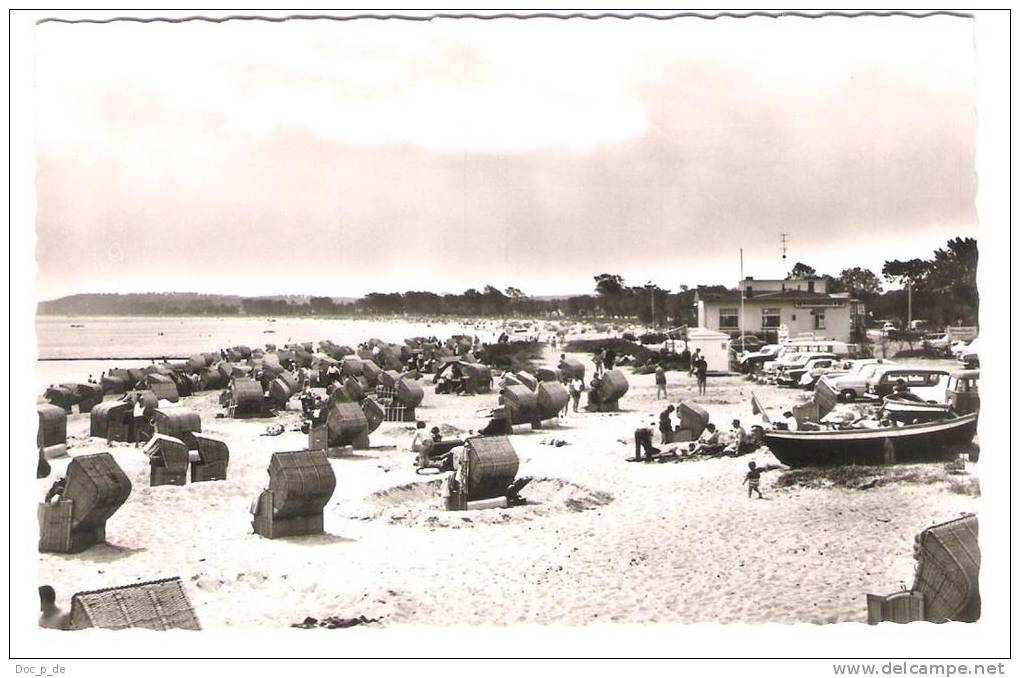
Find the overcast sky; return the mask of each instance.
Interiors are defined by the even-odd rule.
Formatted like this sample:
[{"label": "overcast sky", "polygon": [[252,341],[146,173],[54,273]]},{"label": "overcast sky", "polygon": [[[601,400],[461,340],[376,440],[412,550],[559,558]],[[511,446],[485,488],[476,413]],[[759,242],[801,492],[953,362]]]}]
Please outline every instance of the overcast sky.
[{"label": "overcast sky", "polygon": [[[44,299],[80,292],[180,291],[355,296],[371,291],[461,291],[490,283],[535,294],[588,293],[598,272],[621,273],[631,284],[736,284],[741,246],[746,276],[776,277],[800,260],[830,274],[858,264],[879,271],[884,259],[923,257],[952,236],[977,236],[973,34],[970,20],[941,17],[634,21],[478,20],[65,25],[44,23],[37,28],[38,296]],[[789,233],[789,260],[779,258],[782,232]]]}]

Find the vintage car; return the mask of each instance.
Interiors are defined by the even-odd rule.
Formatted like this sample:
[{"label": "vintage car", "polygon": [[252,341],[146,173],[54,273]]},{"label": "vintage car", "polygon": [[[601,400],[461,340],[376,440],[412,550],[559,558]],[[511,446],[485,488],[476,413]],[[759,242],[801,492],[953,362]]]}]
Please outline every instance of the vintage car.
[{"label": "vintage car", "polygon": [[894,369],[886,369],[875,379],[870,382],[867,387],[867,394],[872,397],[880,399],[893,394],[898,384],[902,383],[910,392],[924,400],[930,400],[936,402],[944,402],[945,394],[945,388],[949,374],[946,370],[929,368],[900,366]]},{"label": "vintage car", "polygon": [[980,406],[980,400],[978,388],[979,370],[961,370],[950,373],[946,393],[946,401],[953,410],[959,414],[965,414],[978,411]]},{"label": "vintage car", "polygon": [[846,402],[851,402],[864,397],[867,391],[869,380],[881,375],[884,370],[899,366],[890,361],[879,360],[871,363],[863,363],[856,369],[844,375],[835,375],[831,377],[823,377],[829,389],[838,396],[839,400]]},{"label": "vintage car", "polygon": [[[842,363],[834,356],[823,356],[819,357],[810,358],[801,365],[789,368],[777,375],[777,384],[788,387],[793,387],[802,386],[803,378],[812,374],[812,373],[821,374],[821,370],[830,369]],[[814,383],[813,378],[809,382],[808,387],[813,387]]]}]

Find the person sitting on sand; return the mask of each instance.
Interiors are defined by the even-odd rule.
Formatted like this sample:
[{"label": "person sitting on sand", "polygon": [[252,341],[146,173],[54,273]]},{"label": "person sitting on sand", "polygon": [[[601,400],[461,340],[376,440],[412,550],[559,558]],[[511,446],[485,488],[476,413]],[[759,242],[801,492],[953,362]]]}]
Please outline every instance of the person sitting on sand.
[{"label": "person sitting on sand", "polygon": [[720,441],[720,433],[714,423],[708,423],[696,443],[691,443],[691,453],[708,455],[713,454],[717,454],[723,451],[725,447]]},{"label": "person sitting on sand", "polygon": [[642,461],[641,452],[643,449],[645,453],[644,461],[648,462],[652,461],[653,457],[661,454],[661,450],[653,446],[654,426],[654,418],[647,425],[638,427],[634,433],[635,455],[635,460]]},{"label": "person sitting on sand", "polygon": [[41,612],[38,623],[41,628],[45,628],[63,630],[68,630],[70,626],[70,613],[65,613],[55,604],[55,590],[49,584],[38,587],[40,602],[40,608]]},{"label": "person sitting on sand", "polygon": [[749,469],[742,483],[748,485],[748,498],[751,498],[753,492],[757,493],[759,499],[763,498],[759,488],[761,474],[764,470],[757,467],[755,461],[751,461],[747,463]]},{"label": "person sitting on sand", "polygon": [[748,452],[748,436],[746,431],[742,426],[740,420],[736,419],[732,420],[731,439],[730,444],[725,448],[724,452],[736,456]]}]

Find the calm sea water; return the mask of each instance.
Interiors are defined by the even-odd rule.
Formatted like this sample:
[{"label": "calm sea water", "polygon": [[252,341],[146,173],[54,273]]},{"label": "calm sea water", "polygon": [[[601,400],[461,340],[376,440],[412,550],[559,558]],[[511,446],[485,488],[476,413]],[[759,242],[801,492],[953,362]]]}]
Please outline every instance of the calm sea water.
[{"label": "calm sea water", "polygon": [[290,318],[269,319],[265,318],[95,317],[37,317],[36,324],[39,360],[36,365],[36,376],[41,389],[58,382],[82,381],[111,367],[130,367],[148,365],[150,358],[182,358],[198,352],[213,351],[227,346],[246,345],[255,348],[270,343],[281,345],[291,342],[330,340],[353,347],[371,338],[397,343],[414,336],[434,336],[444,339],[454,334],[476,334],[485,342],[494,340],[501,328],[496,321],[474,325],[457,322],[432,322],[408,320],[369,320]]}]

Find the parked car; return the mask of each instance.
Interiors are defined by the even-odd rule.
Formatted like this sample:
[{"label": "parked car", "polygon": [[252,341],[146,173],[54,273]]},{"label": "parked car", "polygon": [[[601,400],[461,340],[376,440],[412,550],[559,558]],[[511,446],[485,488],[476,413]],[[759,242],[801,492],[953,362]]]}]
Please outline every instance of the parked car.
[{"label": "parked car", "polygon": [[739,364],[741,373],[751,373],[761,368],[765,362],[774,360],[778,354],[779,350],[779,346],[775,344],[769,344],[761,347],[761,350],[745,353],[740,359]]},{"label": "parked car", "polygon": [[979,410],[980,402],[978,387],[979,370],[961,370],[951,372],[946,391],[946,401],[957,414],[966,414]]},{"label": "parked car", "polygon": [[963,365],[975,367],[979,366],[978,340],[974,339],[957,354],[957,358]]},{"label": "parked car", "polygon": [[843,360],[827,368],[823,367],[815,367],[805,373],[801,378],[800,385],[807,389],[812,388],[822,379],[832,380],[842,376],[857,374],[867,365],[876,364],[882,362],[878,359],[868,359]]},{"label": "parked car", "polygon": [[859,368],[844,375],[836,375],[834,379],[825,378],[827,385],[837,396],[842,402],[851,402],[864,397],[867,390],[869,379],[881,374],[885,370],[899,366],[889,361],[877,361],[877,362],[861,364]]},{"label": "parked car", "polygon": [[774,368],[774,377],[777,384],[787,384],[789,379],[788,375],[792,372],[797,372],[796,379],[789,385],[796,385],[802,370],[814,360],[828,360],[830,364],[838,360],[837,355],[830,353],[794,353],[783,357],[776,361]]},{"label": "parked car", "polygon": [[730,343],[732,349],[736,351],[758,351],[765,345],[764,341],[755,335],[746,334],[732,339]]},{"label": "parked car", "polygon": [[886,369],[875,379],[870,382],[867,387],[867,395],[880,399],[892,394],[897,384],[902,382],[910,392],[926,400],[931,400],[935,402],[944,402],[946,395],[946,387],[949,375],[948,371],[938,369],[900,366],[894,369]]},{"label": "parked car", "polygon": [[924,343],[933,349],[941,351],[949,348],[950,344],[948,336],[943,332],[936,332],[925,335],[924,339]]},{"label": "parked car", "polygon": [[[839,364],[838,359],[834,356],[823,357],[810,358],[801,365],[794,367],[790,367],[777,376],[777,384],[784,386],[791,387],[802,386],[802,378],[808,375],[814,370],[818,370],[819,375],[821,370],[826,369],[830,369],[835,365]],[[813,379],[809,384],[814,385]]]}]

